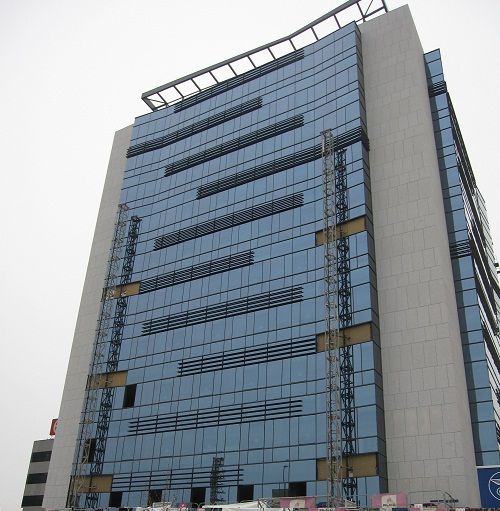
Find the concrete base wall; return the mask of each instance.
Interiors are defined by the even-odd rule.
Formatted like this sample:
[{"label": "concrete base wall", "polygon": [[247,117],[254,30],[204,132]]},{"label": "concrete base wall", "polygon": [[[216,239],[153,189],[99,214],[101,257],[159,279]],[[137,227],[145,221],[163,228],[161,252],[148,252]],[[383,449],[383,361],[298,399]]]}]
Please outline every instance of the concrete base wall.
[{"label": "concrete base wall", "polygon": [[115,135],[109,163],[83,290],[63,394],[59,418],[45,491],[43,505],[47,510],[65,508],[67,497],[85,390],[94,340],[108,258],[113,236],[126,160],[126,152],[130,142],[132,127],[130,126],[118,131]]}]

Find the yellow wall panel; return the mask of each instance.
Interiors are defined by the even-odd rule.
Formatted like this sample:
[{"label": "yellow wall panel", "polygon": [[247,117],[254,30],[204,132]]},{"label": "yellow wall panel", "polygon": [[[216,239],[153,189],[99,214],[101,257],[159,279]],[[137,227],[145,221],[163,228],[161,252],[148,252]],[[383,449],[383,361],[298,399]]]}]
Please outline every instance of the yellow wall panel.
[{"label": "yellow wall panel", "polygon": [[[372,327],[371,323],[365,323],[365,324],[349,327],[340,330],[341,339],[342,343],[341,346],[348,346],[365,342],[372,340]],[[317,352],[321,352],[325,350],[325,333],[319,333],[316,337]]]},{"label": "yellow wall panel", "polygon": [[352,468],[352,472],[354,477],[366,477],[371,476],[378,475],[378,469],[377,454],[374,453],[362,454],[347,457],[348,466]]},{"label": "yellow wall panel", "polygon": [[[366,217],[362,216],[346,222],[342,224],[337,226],[336,234],[336,238],[339,238],[352,235],[366,230]],[[325,242],[324,231],[321,230],[316,232],[315,238],[316,246],[322,245]]]},{"label": "yellow wall panel", "polygon": [[117,387],[126,385],[128,371],[120,371],[119,372],[105,373],[93,376],[89,376],[88,387],[93,389],[98,388]]},{"label": "yellow wall panel", "polygon": [[[343,474],[343,479],[349,476],[356,477],[365,477],[378,475],[378,468],[377,453],[369,453],[367,454],[358,454],[342,458]],[[317,480],[327,480],[328,476],[328,467],[325,459],[316,459],[316,474]]]},{"label": "yellow wall panel", "polygon": [[82,493],[93,492],[99,493],[110,492],[112,487],[112,475],[97,475],[92,477],[86,476],[82,479]]},{"label": "yellow wall panel", "polygon": [[140,287],[140,282],[133,282],[131,283],[115,287],[114,292],[113,294],[115,298],[117,298],[121,296],[131,296],[136,295],[139,293]]}]

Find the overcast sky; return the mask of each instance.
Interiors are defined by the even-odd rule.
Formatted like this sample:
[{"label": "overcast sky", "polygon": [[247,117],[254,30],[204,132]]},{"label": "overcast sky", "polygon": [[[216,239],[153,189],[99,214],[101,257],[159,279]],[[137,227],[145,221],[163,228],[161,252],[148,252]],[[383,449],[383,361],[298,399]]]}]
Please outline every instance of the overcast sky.
[{"label": "overcast sky", "polygon": [[[0,235],[3,247],[0,257],[1,418],[0,429],[0,511],[19,510],[33,440],[47,438],[51,419],[57,416],[78,307],[111,144],[114,132],[148,111],[140,96],[144,91],[290,33],[340,4],[342,0],[255,0],[248,2],[225,0],[175,2],[162,0],[0,0],[0,185],[3,199],[0,204]],[[500,252],[500,222],[498,132],[500,117],[498,102],[500,31],[500,2],[496,0],[387,0],[390,10],[409,2],[425,52],[440,47],[443,55],[445,75],[480,189],[485,196],[495,241]]]}]

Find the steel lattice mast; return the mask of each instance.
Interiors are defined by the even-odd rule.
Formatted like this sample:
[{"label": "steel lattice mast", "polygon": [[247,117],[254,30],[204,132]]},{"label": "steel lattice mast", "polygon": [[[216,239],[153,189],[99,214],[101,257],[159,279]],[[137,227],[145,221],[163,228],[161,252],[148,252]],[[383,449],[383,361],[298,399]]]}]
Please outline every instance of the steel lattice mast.
[{"label": "steel lattice mast", "polygon": [[[107,386],[107,382],[104,382],[100,403],[95,436],[95,446],[90,468],[90,477],[102,474],[106,446],[115,390],[114,386]],[[125,323],[128,297],[120,291],[116,304],[106,366],[106,375],[117,371]],[[119,283],[121,287],[131,282],[138,238],[140,218],[136,216],[131,216],[125,247],[121,278]],[[85,507],[93,509],[98,505],[98,493],[92,491],[86,494]]]},{"label": "steel lattice mast", "polygon": [[325,313],[325,339],[326,373],[327,457],[327,507],[339,507],[343,504],[342,491],[342,445],[341,422],[341,400],[340,385],[341,381],[340,364],[340,348],[341,342],[339,328],[339,323],[337,242],[337,213],[334,158],[335,151],[333,136],[331,130],[326,130],[321,133],[322,137],[323,187],[324,275]]},{"label": "steel lattice mast", "polygon": [[90,486],[90,480],[87,472],[87,468],[93,454],[92,441],[99,408],[99,401],[100,389],[104,384],[106,362],[105,353],[113,307],[114,290],[119,273],[119,265],[125,234],[128,212],[128,207],[124,204],[119,204],[115,228],[105,280],[105,284],[101,307],[98,319],[92,357],[90,362],[89,375],[86,392],[85,401],[80,427],[78,448],[75,455],[73,475],[68,494],[68,505],[73,508],[80,507],[79,498],[82,493],[86,493]]},{"label": "steel lattice mast", "polygon": [[222,468],[224,464],[224,457],[214,457],[210,474],[210,504],[214,504],[218,503],[222,501],[222,490],[221,486],[222,480]]},{"label": "steel lattice mast", "polygon": [[[340,385],[341,423],[343,443],[343,450],[344,462],[348,461],[350,456],[356,453],[355,415],[354,398],[354,377],[353,346],[345,343],[344,329],[352,324],[351,282],[350,263],[350,249],[348,232],[344,232],[344,227],[349,219],[349,208],[346,157],[346,148],[334,151],[335,191],[336,195],[337,247],[338,304],[339,308],[338,318],[341,337],[340,341],[340,370],[341,380]],[[350,475],[350,467],[345,466],[346,472],[342,482],[344,497],[351,501],[357,500],[357,479]]]}]

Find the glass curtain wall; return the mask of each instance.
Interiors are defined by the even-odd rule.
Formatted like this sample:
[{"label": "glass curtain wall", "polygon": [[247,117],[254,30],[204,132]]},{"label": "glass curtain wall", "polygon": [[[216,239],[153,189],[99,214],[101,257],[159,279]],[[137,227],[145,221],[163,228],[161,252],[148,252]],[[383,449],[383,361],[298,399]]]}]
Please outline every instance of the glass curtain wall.
[{"label": "glass curtain wall", "polygon": [[360,504],[367,504],[366,496],[386,490],[384,426],[375,265],[360,33],[353,23],[255,73],[246,79],[237,77],[170,107],[136,118],[120,200],[140,219],[136,255],[131,276],[118,367],[126,376],[125,384],[116,386],[106,442],[103,474],[113,475],[110,489],[99,494],[99,506],[142,506],[157,500],[200,504],[212,500],[231,502],[282,494],[326,496],[326,485],[320,470],[326,454],[324,319],[324,269],[321,131],[332,128],[338,150],[345,151],[348,193],[348,212],[349,226],[350,328],[365,325],[364,335],[349,335],[353,360],[355,456],[348,462],[355,475]]},{"label": "glass curtain wall", "polygon": [[435,50],[425,55],[426,68],[444,201],[459,317],[477,465],[494,465],[500,463],[499,451],[500,397],[500,340],[498,336],[498,310],[500,293],[490,233],[483,199],[477,187],[444,78],[440,50]]}]

